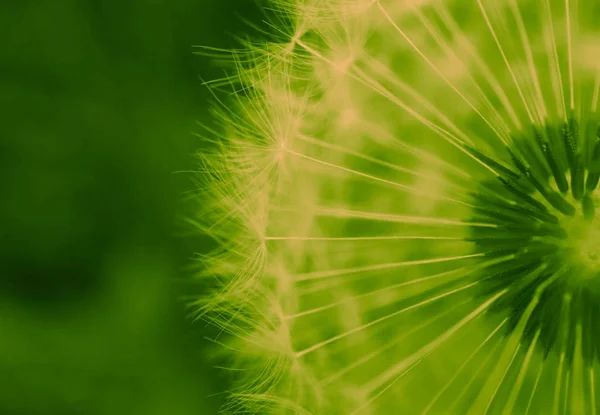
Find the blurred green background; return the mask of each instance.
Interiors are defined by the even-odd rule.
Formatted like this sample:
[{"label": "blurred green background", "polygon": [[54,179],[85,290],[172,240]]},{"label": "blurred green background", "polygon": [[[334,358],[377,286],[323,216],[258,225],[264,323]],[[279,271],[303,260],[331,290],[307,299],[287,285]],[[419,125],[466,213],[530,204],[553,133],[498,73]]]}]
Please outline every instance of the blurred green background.
[{"label": "blurred green background", "polygon": [[194,207],[183,199],[193,187],[190,173],[174,173],[195,168],[193,153],[203,145],[193,133],[202,131],[197,123],[208,122],[207,107],[210,97],[198,78],[219,78],[223,71],[204,57],[195,56],[193,45],[234,46],[233,34],[246,30],[241,17],[255,19],[258,15],[253,0],[59,0],[1,1],[0,24],[4,46],[0,55],[2,125],[0,143],[0,247],[0,414],[215,414],[222,402],[226,379],[207,360],[209,343],[204,340],[203,324],[192,323],[181,297],[195,289],[188,281],[193,254],[206,249],[206,241],[183,226],[178,218]]}]

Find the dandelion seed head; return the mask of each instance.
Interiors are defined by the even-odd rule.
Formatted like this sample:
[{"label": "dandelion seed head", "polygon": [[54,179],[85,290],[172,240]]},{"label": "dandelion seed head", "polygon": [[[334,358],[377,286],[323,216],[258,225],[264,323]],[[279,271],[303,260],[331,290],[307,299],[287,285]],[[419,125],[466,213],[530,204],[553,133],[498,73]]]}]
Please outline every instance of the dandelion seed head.
[{"label": "dandelion seed head", "polygon": [[202,205],[198,221],[204,233],[214,239],[218,249],[202,257],[201,277],[215,285],[211,294],[198,299],[199,314],[215,326],[230,351],[223,354],[237,375],[225,411],[264,414],[392,414],[463,413],[595,413],[597,395],[595,373],[600,360],[600,338],[594,322],[600,317],[600,219],[596,211],[600,201],[599,70],[596,58],[600,6],[589,0],[420,0],[275,0],[268,4],[275,16],[264,22],[270,41],[243,41],[245,49],[218,56],[229,59],[231,75],[210,84],[220,104],[214,114],[222,130],[209,132],[212,150],[201,157]]}]

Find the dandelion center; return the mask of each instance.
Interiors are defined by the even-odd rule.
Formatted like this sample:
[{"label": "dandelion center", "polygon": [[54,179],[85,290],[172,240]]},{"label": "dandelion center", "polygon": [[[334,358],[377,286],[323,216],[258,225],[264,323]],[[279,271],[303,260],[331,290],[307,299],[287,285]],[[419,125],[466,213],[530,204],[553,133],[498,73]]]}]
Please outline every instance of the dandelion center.
[{"label": "dandelion center", "polygon": [[534,128],[530,136],[521,136],[508,151],[510,161],[505,165],[476,152],[474,156],[498,173],[495,181],[485,181],[474,196],[474,220],[492,225],[488,227],[472,227],[471,236],[477,247],[476,251],[502,258],[501,262],[485,268],[483,274],[485,295],[500,289],[506,289],[508,294],[495,305],[496,309],[510,308],[509,327],[522,330],[526,342],[535,342],[545,355],[555,348],[561,349],[569,361],[573,360],[578,338],[574,333],[576,327],[581,328],[580,341],[590,346],[583,357],[587,365],[592,365],[598,349],[598,334],[588,316],[594,314],[599,302],[600,226],[595,216],[596,190],[598,183],[597,163],[600,155],[597,122],[593,119],[588,120],[581,134],[580,122],[572,118],[559,126],[550,124],[542,131]]},{"label": "dandelion center", "polygon": [[588,228],[584,223],[581,230],[581,226],[574,230],[575,234],[578,238],[579,242],[578,247],[574,248],[576,252],[580,252],[581,261],[592,271],[597,273],[600,269],[600,230],[597,224],[596,225]]}]

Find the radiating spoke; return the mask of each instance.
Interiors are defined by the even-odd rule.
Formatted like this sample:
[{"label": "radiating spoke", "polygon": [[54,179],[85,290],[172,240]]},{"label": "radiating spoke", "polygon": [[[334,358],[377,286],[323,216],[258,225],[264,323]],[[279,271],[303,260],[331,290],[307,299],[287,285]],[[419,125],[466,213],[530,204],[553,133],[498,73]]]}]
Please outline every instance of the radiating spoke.
[{"label": "radiating spoke", "polygon": [[390,214],[355,210],[350,209],[338,208],[316,207],[315,214],[319,216],[330,217],[360,219],[407,224],[429,225],[450,226],[463,227],[467,228],[476,227],[497,228],[498,224],[477,222],[473,222],[457,219],[453,219],[434,217],[415,216]]},{"label": "radiating spoke", "polygon": [[286,148],[287,153],[291,154],[310,161],[319,164],[346,172],[369,180],[399,188],[411,194],[420,195],[432,199],[446,201],[470,207],[472,206],[466,202],[431,193],[422,189],[410,186],[397,182],[362,172],[312,157]]},{"label": "radiating spoke", "polygon": [[555,385],[553,396],[554,397],[553,408],[553,415],[559,415],[560,400],[562,391],[562,379],[565,361],[565,354],[564,349],[560,355],[559,362],[558,371],[556,376]]},{"label": "radiating spoke", "polygon": [[337,152],[350,155],[380,166],[386,167],[391,170],[412,175],[416,177],[419,177],[445,185],[456,187],[462,190],[468,190],[468,188],[436,176],[427,175],[418,171],[399,166],[399,165],[381,160],[362,153],[357,152],[342,146],[330,143],[324,140],[321,140],[301,134],[298,134],[297,138],[306,142],[325,148],[331,149]]},{"label": "radiating spoke", "polygon": [[[431,121],[383,87],[382,85],[359,69],[353,67],[353,73],[348,73],[347,75],[370,88],[376,93],[386,98],[395,105],[401,108],[443,139],[465,153],[467,155],[472,157],[460,144],[473,143],[466,135],[462,134],[462,140],[455,136],[448,131]],[[317,58],[331,65],[335,65],[335,63],[313,48],[301,40],[297,40],[297,44]],[[493,171],[489,166],[483,165],[487,168]]]},{"label": "radiating spoke", "polygon": [[545,3],[548,20],[548,25],[550,32],[551,39],[550,40],[551,45],[555,71],[559,89],[559,104],[562,108],[563,113],[563,117],[565,117],[567,113],[565,105],[565,98],[564,89],[561,71],[560,66],[554,26],[550,3],[550,0],[545,0]]},{"label": "radiating spoke", "polygon": [[349,274],[398,268],[402,267],[420,265],[432,264],[481,257],[485,256],[485,253],[476,253],[474,254],[462,255],[450,257],[443,257],[427,259],[395,262],[378,264],[367,265],[363,266],[328,270],[315,271],[296,275],[294,279],[298,281],[314,280]]},{"label": "radiating spoke", "polygon": [[[527,323],[540,300],[541,296],[548,286],[565,272],[567,268],[563,268],[538,286],[532,299],[527,306],[513,331],[507,341],[501,356],[497,361],[494,369],[489,375],[488,379],[482,387],[476,400],[469,410],[468,415],[479,415],[485,412],[490,404],[489,396],[494,396],[498,386],[500,385],[505,375],[505,368],[507,368],[514,358],[514,354],[520,347],[522,337]],[[531,280],[541,274],[546,269],[544,264],[528,275]]]},{"label": "radiating spoke", "polygon": [[433,341],[429,343],[407,358],[396,364],[386,371],[376,377],[362,387],[368,396],[383,385],[387,384],[386,386],[370,398],[360,407],[353,411],[351,415],[359,413],[390,388],[411,369],[432,353],[443,344],[458,331],[479,316],[493,304],[494,302],[509,290],[505,289],[492,297]]},{"label": "radiating spoke", "polygon": [[446,390],[448,389],[469,363],[477,354],[494,336],[504,325],[508,320],[508,318],[505,318],[484,340],[465,360],[461,365],[454,373],[447,383],[441,388],[437,392],[428,405],[423,411],[421,415],[426,415],[431,409]]},{"label": "radiating spoke", "polygon": [[486,407],[483,413],[483,415],[487,414],[492,404],[508,373],[513,363],[515,358],[520,350],[521,344],[518,344],[511,358],[506,366],[504,372],[492,394]]},{"label": "radiating spoke", "polygon": [[474,282],[458,288],[457,288],[436,296],[391,313],[370,322],[354,328],[321,342],[316,344],[296,353],[296,357],[301,357],[305,355],[351,335],[359,332],[404,313],[434,302],[449,296],[468,289],[478,284],[478,282]]},{"label": "radiating spoke", "polygon": [[546,118],[548,114],[545,104],[540,84],[539,76],[535,67],[531,45],[527,33],[526,26],[518,5],[517,0],[510,0],[509,3],[514,16],[517,23],[522,45],[524,49],[528,68],[537,97],[540,115],[542,120]]},{"label": "radiating spoke", "polygon": [[534,398],[537,387],[541,378],[544,367],[545,360],[542,360],[533,386],[530,395],[525,411],[525,415],[528,415]]},{"label": "radiating spoke", "polygon": [[469,302],[469,300],[465,300],[453,307],[448,308],[443,312],[435,315],[424,322],[413,327],[409,330],[394,338],[394,340],[383,345],[377,349],[358,359],[334,374],[327,377],[321,382],[323,385],[327,385],[339,379],[348,373],[364,364],[388,350],[413,334],[419,331],[425,327],[455,311],[455,309]]},{"label": "radiating spoke", "polygon": [[527,113],[529,119],[532,125],[536,123],[524,95],[520,85],[517,79],[513,69],[506,55],[498,37],[493,27],[485,8],[484,7],[481,0],[477,0],[477,3],[481,11],[488,28],[500,52],[506,66],[511,76],[523,103],[525,109]]},{"label": "radiating spoke", "polygon": [[507,134],[510,129],[509,127],[500,113],[494,106],[473,75],[469,70],[467,66],[458,54],[443,38],[431,22],[420,9],[419,7],[414,7],[414,12],[441,49],[450,57],[460,63],[463,69],[467,72],[467,76],[477,91],[480,97],[483,101],[486,107],[496,118],[500,124],[501,129],[503,130],[503,134]]},{"label": "radiating spoke", "polygon": [[512,415],[514,406],[526,375],[528,371],[529,365],[531,359],[541,332],[541,329],[538,329],[529,347],[516,380],[511,391],[505,406],[503,413],[507,415]]},{"label": "radiating spoke", "polygon": [[596,113],[597,109],[599,100],[600,90],[600,70],[598,70],[596,74],[593,93],[592,100],[592,112]]},{"label": "radiating spoke", "polygon": [[571,383],[572,378],[571,377],[571,371],[570,369],[566,371],[565,387],[564,400],[563,405],[563,409],[562,413],[566,415],[567,413],[567,409],[570,401]]},{"label": "radiating spoke", "polygon": [[455,406],[459,404],[465,393],[467,392],[478,377],[480,372],[487,366],[488,362],[494,358],[497,350],[502,348],[504,342],[500,339],[494,346],[493,348],[487,355],[481,364],[473,374],[470,380],[464,385],[459,394],[455,396],[449,405],[445,409],[446,413],[451,414],[457,413],[454,410]]},{"label": "radiating spoke", "polygon": [[268,236],[264,237],[264,240],[271,241],[325,241],[329,242],[346,241],[375,241],[410,240],[461,240],[465,239],[461,237],[441,236],[409,235],[390,235],[388,236],[373,236],[351,237],[315,237],[293,236]]},{"label": "radiating spoke", "polygon": [[438,76],[471,108],[488,126],[505,145],[508,145],[502,134],[497,129],[467,98],[439,69],[418,47],[411,39],[396,23],[391,17],[382,4],[378,0],[377,5],[386,19],[394,28],[409,44],[416,52],[429,66],[434,72]]},{"label": "radiating spoke", "polygon": [[518,131],[522,128],[521,123],[516,114],[513,104],[506,94],[504,88],[497,78],[473,45],[465,35],[457,23],[448,10],[444,2],[440,2],[439,7],[436,7],[436,11],[441,20],[445,23],[453,35],[457,37],[466,48],[468,53],[472,57],[490,86],[501,101],[503,107],[508,111],[509,117]]},{"label": "radiating spoke", "polygon": [[575,107],[574,86],[573,64],[572,39],[572,28],[571,19],[570,0],[565,0],[565,13],[567,32],[567,45],[568,67],[569,78],[570,92],[570,107],[572,111]]},{"label": "radiating spoke", "polygon": [[[561,319],[560,326],[562,330],[561,335],[561,345],[559,359],[559,364],[555,382],[554,396],[553,413],[555,415],[559,415],[560,407],[560,401],[563,394],[563,373],[565,370],[565,364],[567,348],[567,334],[570,329],[570,318],[569,320],[571,301],[571,294],[566,294],[562,302]],[[566,399],[567,395],[565,390],[564,395],[564,399]]]},{"label": "radiating spoke", "polygon": [[455,280],[462,279],[475,273],[486,267],[506,261],[509,257],[505,256],[482,262],[472,267],[465,267],[455,268],[450,270],[419,278],[413,279],[384,287],[379,289],[355,295],[349,295],[338,301],[315,308],[296,313],[292,315],[286,316],[286,319],[292,319],[305,316],[324,311],[343,304],[347,302],[384,293],[389,293],[400,288],[422,283],[439,280],[451,277]]}]

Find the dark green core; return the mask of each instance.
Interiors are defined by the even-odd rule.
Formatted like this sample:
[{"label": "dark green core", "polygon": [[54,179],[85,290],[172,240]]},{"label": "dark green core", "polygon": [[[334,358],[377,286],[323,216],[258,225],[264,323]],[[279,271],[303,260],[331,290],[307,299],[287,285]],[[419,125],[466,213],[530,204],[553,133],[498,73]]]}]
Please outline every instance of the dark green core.
[{"label": "dark green core", "polygon": [[[514,135],[505,163],[499,162],[471,148],[466,148],[473,156],[496,172],[496,179],[482,182],[472,196],[474,222],[490,224],[494,226],[471,226],[469,235],[478,252],[486,253],[484,260],[495,257],[501,261],[486,267],[481,275],[482,296],[508,289],[494,306],[496,311],[509,314],[509,333],[520,324],[524,327],[523,343],[531,342],[539,331],[537,343],[546,357],[553,350],[563,351],[568,362],[573,359],[577,342],[580,341],[584,361],[588,366],[600,357],[600,332],[597,325],[600,320],[600,220],[595,219],[596,191],[600,177],[600,129],[596,120],[570,116],[566,121],[546,124],[545,128],[533,128],[530,134]],[[525,311],[529,308],[534,310],[529,314]]]}]

